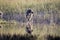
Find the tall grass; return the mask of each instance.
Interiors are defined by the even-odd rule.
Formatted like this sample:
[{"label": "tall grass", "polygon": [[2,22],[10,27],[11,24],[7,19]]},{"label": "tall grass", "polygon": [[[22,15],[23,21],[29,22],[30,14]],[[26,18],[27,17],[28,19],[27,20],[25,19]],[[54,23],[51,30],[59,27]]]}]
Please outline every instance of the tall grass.
[{"label": "tall grass", "polygon": [[[57,5],[59,4],[56,4],[60,2],[59,0],[0,0],[0,10],[4,12],[4,13],[7,12],[12,12],[10,13],[19,12],[24,12],[26,9],[31,8],[35,10],[38,9],[40,10],[40,8],[44,8],[45,10],[44,6],[45,4],[50,5],[52,4],[52,8],[55,4]],[[57,9],[59,7],[58,5]],[[48,6],[47,5],[47,7],[48,7]],[[49,8],[50,8],[50,7],[49,6]],[[55,8],[55,7],[54,6],[54,8]]]},{"label": "tall grass", "polygon": [[[47,19],[48,18],[49,19],[49,17],[52,17],[50,16],[51,14],[48,14],[50,10],[53,10],[56,14],[59,14],[56,16],[57,19],[57,16],[60,18],[60,0],[0,0],[0,11],[2,11],[3,13],[8,13],[9,14],[10,13],[10,14],[18,14],[18,13],[25,14],[27,9],[30,8],[33,9],[33,10],[35,14],[38,14],[39,11],[42,11],[45,12],[44,19]],[[6,20],[0,19],[0,25],[2,25],[3,28],[0,28],[0,34],[10,34],[13,35],[13,34],[20,34],[20,35],[25,35],[26,34],[25,27],[26,26],[25,23],[19,23],[19,22],[17,22],[17,21],[13,20],[12,21],[5,21]],[[41,27],[41,24],[38,23],[38,24],[34,25],[34,29],[33,29],[34,30],[32,34],[38,36],[38,40],[40,40],[40,39],[43,40],[44,36],[46,36],[46,35],[60,36],[60,26],[58,25],[53,24],[53,25],[44,25],[43,23]],[[56,13],[56,11],[58,12]],[[11,22],[12,22],[12,25]],[[4,24],[4,23],[6,23]],[[54,13],[53,14],[54,14]],[[36,16],[36,15],[35,16]],[[55,16],[55,15],[54,15]],[[58,15],[59,15],[59,16]]]}]

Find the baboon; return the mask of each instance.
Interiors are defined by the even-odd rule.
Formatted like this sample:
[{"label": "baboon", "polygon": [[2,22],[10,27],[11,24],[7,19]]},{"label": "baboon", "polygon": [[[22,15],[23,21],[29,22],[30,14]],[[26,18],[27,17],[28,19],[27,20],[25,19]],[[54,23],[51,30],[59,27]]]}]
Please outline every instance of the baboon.
[{"label": "baboon", "polygon": [[26,13],[26,17],[28,20],[29,22],[32,17],[33,13],[31,9],[28,9]]},{"label": "baboon", "polygon": [[32,23],[33,13],[31,9],[28,9],[26,13],[26,17],[27,21],[26,29],[27,33],[31,34],[33,30],[32,29],[33,25],[32,27]]}]

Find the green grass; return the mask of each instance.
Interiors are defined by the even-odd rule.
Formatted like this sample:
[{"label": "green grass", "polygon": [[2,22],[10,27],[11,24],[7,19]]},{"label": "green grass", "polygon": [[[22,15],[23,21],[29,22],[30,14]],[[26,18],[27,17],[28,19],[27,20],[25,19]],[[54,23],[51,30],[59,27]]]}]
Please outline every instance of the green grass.
[{"label": "green grass", "polygon": [[[55,9],[55,8],[58,8],[59,9],[59,4],[60,4],[60,1],[59,0],[45,0],[45,1],[44,0],[40,0],[40,1],[39,0],[28,0],[27,2],[26,0],[11,0],[10,2],[9,0],[0,0],[0,10],[3,11],[3,13],[15,13],[16,12],[16,13],[20,13],[23,12],[24,13],[26,9],[31,8],[35,11],[35,10],[47,9],[47,8],[51,8],[51,7]],[[45,7],[45,6],[47,6]],[[46,7],[48,7],[46,8]]]},{"label": "green grass", "polygon": [[[34,26],[33,30],[32,35],[34,35],[37,36],[37,40],[38,40],[40,39],[43,40],[44,37],[48,35],[51,35],[51,36],[60,36],[60,27],[58,25],[43,25],[42,27],[41,25],[36,25],[37,27]],[[25,31],[26,29],[25,29],[25,26],[23,27],[23,24],[22,27],[20,27],[19,29],[18,24],[21,24],[17,22],[12,24],[2,24],[3,28],[0,28],[0,33],[1,35],[5,34],[5,35],[9,35],[10,33],[12,35],[16,34],[17,35],[19,34],[19,35],[26,35],[27,34],[26,31]],[[3,21],[4,22],[4,21]],[[5,23],[6,23],[6,22]],[[10,23],[10,22],[9,22]],[[18,24],[17,23],[18,23]]]},{"label": "green grass", "polygon": [[[25,0],[10,0],[12,1],[8,0],[0,0],[0,11],[2,11],[4,13],[13,13],[11,14],[18,13],[25,13],[28,8],[29,8],[33,9],[34,13],[41,10],[45,11],[46,15],[45,13],[45,18],[47,18],[49,16],[48,11],[49,10],[54,10],[58,12],[58,13],[55,14],[60,14],[60,0],[44,0],[46,1],[42,0],[27,0],[29,1]],[[4,22],[1,18],[0,20],[0,25],[3,25],[2,26],[2,28],[0,28],[0,32],[1,36],[3,34],[12,34],[10,35],[16,34],[25,35],[26,33],[25,28],[25,24],[17,22],[18,21],[13,20],[9,21],[5,21],[4,19]],[[40,39],[43,40],[43,37],[47,35],[60,36],[60,26],[58,25],[53,25],[55,24],[51,25],[44,25],[42,26],[39,24],[35,25],[34,26],[34,30],[32,34],[38,36],[38,40]],[[12,25],[11,23],[12,21]],[[60,17],[60,16],[59,15],[59,17]],[[40,28],[40,26],[41,26],[41,27]],[[2,24],[1,24],[1,23],[2,23]]]},{"label": "green grass", "polygon": [[[47,35],[50,35],[55,37],[56,36],[60,36],[60,27],[57,25],[44,25],[42,26],[37,24],[37,25],[34,26],[33,30],[32,35],[37,37],[37,40],[44,40]],[[6,35],[10,35],[9,34],[13,36],[14,34],[24,36],[24,38],[27,33],[25,30],[26,30],[24,24],[20,26],[17,26],[21,24],[15,21],[13,21],[13,24],[9,24],[10,23],[12,22],[2,21],[1,20],[2,24],[1,23],[2,27],[1,29],[0,27],[0,35],[4,35],[2,34]],[[3,24],[4,23],[6,24]],[[7,23],[8,23],[8,24],[7,24]]]}]

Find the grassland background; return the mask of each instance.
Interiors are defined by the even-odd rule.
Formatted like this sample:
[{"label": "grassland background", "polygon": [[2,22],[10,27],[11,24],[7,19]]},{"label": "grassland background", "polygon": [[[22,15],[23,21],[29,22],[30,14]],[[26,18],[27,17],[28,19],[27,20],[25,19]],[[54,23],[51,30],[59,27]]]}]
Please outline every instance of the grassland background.
[{"label": "grassland background", "polygon": [[[52,16],[48,16],[52,14],[48,14],[49,12],[49,10],[53,10],[55,13],[55,15],[53,12],[53,14],[56,19],[59,18],[60,20],[60,0],[0,0],[0,11],[2,11],[4,15],[5,13],[12,14],[19,14],[17,13],[21,14],[25,14],[27,9],[30,8],[34,11],[35,15],[35,17],[36,17],[38,13],[38,12],[42,10],[44,13],[44,10],[46,14],[44,15],[45,19],[50,17]],[[25,28],[26,24],[25,26],[26,23],[22,23],[21,21],[21,23],[15,20],[10,20],[10,22],[8,17],[8,21],[4,20],[5,19],[0,19],[0,26],[1,24],[2,28],[0,28],[0,34],[12,34],[10,35],[17,34],[24,35],[26,33]],[[41,38],[44,36],[49,34],[55,36],[60,36],[60,25],[54,24],[56,23],[52,24],[51,22],[52,25],[45,24],[45,23],[40,25],[38,22],[35,26],[34,24],[34,28],[33,35],[37,35],[39,40]],[[56,11],[57,11],[58,12],[56,12]],[[57,16],[56,17],[56,15],[57,15]],[[38,18],[39,17],[37,17],[37,18]],[[4,23],[5,23],[5,24],[4,25]],[[11,23],[12,23],[12,24],[11,25]],[[39,36],[38,37],[38,35],[39,35]]]}]

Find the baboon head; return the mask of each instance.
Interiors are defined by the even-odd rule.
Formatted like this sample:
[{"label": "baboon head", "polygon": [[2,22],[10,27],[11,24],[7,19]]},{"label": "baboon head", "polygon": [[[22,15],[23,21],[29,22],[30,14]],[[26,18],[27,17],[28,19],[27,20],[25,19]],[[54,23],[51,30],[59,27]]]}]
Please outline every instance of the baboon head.
[{"label": "baboon head", "polygon": [[27,16],[32,13],[33,13],[31,9],[28,9],[26,13],[26,17]]}]

